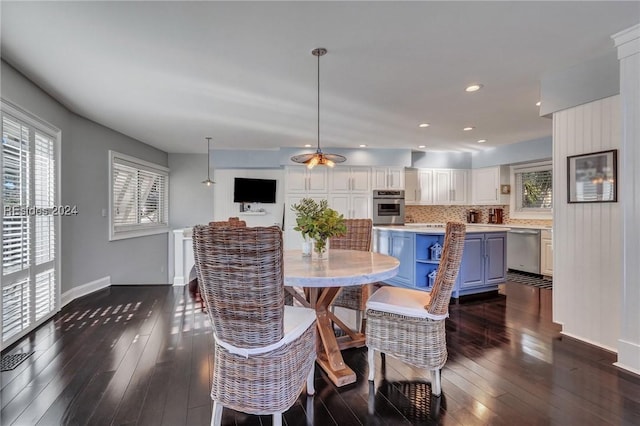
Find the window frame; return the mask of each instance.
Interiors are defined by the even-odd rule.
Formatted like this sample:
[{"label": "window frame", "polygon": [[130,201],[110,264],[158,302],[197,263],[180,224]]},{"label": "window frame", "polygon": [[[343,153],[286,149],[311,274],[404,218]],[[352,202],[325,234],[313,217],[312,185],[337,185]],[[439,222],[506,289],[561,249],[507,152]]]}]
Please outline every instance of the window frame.
[{"label": "window frame", "polygon": [[[551,220],[553,216],[553,204],[551,208],[529,208],[523,209],[518,202],[518,195],[522,192],[516,185],[516,174],[521,173],[549,170],[552,174],[552,192],[554,189],[553,166],[551,158],[550,160],[539,161],[519,164],[510,166],[510,181],[511,185],[510,204],[510,208],[509,217],[515,219],[547,219]],[[553,193],[552,195],[552,203],[553,201]]]},{"label": "window frame", "polygon": [[[114,241],[131,238],[160,234],[169,232],[169,168],[128,155],[111,150],[109,150],[109,211],[108,215],[109,231],[109,241]],[[132,225],[130,229],[122,230],[116,230],[114,222],[114,165],[124,163],[131,167],[136,167],[138,171],[149,172],[155,173],[164,176],[164,201],[161,205],[165,215],[163,222],[155,225],[144,224]]]}]

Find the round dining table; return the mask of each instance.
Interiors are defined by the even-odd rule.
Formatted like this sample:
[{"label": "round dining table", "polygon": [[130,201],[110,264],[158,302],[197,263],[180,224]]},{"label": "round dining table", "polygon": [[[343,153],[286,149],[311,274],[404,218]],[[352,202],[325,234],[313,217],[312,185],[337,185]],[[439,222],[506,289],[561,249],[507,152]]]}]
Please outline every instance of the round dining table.
[{"label": "round dining table", "polygon": [[[365,345],[365,334],[353,330],[341,321],[330,309],[331,304],[339,293],[342,287],[369,284],[391,278],[397,274],[400,262],[394,257],[372,252],[352,250],[329,249],[327,258],[303,257],[301,250],[288,250],[284,252],[284,282],[286,290],[304,306],[312,308],[316,311],[318,336],[317,351],[317,362],[336,386],[342,386],[356,382],[356,374],[345,364],[341,353],[343,349],[361,347]],[[334,331],[334,324],[344,332],[343,336],[337,337]],[[304,287],[304,296],[297,292],[293,287]]]}]

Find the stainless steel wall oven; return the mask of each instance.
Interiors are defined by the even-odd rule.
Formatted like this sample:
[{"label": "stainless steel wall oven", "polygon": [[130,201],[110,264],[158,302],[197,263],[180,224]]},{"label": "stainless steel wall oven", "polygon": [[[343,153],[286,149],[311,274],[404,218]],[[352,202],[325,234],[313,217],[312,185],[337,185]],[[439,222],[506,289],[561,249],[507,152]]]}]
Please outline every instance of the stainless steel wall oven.
[{"label": "stainless steel wall oven", "polygon": [[404,190],[374,190],[373,195],[373,225],[403,225],[405,220],[405,197]]}]

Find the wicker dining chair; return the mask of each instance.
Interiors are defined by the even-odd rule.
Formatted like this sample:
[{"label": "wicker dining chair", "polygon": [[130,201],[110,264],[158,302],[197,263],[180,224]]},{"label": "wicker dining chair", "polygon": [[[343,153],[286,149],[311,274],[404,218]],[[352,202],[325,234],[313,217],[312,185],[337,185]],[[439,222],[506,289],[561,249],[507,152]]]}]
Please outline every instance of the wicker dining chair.
[{"label": "wicker dining chair", "polygon": [[212,426],[221,424],[223,407],[255,415],[273,415],[273,425],[282,425],[282,413],[293,405],[306,384],[308,394],[314,394],[313,378],[316,355],[316,316],[314,309],[284,306],[283,260],[282,232],[278,227],[236,228],[227,227],[195,226],[193,236],[194,253],[201,290],[213,328],[215,357],[211,394],[213,402]]},{"label": "wicker dining chair", "polygon": [[[202,303],[200,296],[200,292],[195,266],[195,264],[190,271],[188,285],[189,291],[193,299],[197,301],[198,299]],[[216,227],[246,227],[246,222],[243,220],[239,220],[239,217],[229,217],[228,221],[215,221],[209,222],[209,226]],[[204,311],[204,306],[202,306],[202,307]]]},{"label": "wicker dining chair", "polygon": [[[345,224],[348,230],[343,236],[331,237],[329,244],[330,249],[345,249],[367,251],[371,251],[372,225],[372,219],[345,219]],[[353,286],[343,287],[338,295],[332,303],[333,307],[341,307],[351,309],[356,311],[356,325],[358,330],[364,331],[363,314],[365,310],[365,304],[372,291],[373,284],[366,284],[361,286]]]},{"label": "wicker dining chair", "polygon": [[443,251],[434,284],[430,292],[394,287],[384,287],[375,292],[369,299],[367,305],[366,343],[368,347],[369,380],[374,381],[375,366],[374,353],[379,351],[418,367],[431,370],[433,395],[441,395],[441,386],[440,369],[446,364],[447,356],[445,326],[451,295],[460,266],[464,247],[466,228],[462,223],[448,222],[446,228]]}]

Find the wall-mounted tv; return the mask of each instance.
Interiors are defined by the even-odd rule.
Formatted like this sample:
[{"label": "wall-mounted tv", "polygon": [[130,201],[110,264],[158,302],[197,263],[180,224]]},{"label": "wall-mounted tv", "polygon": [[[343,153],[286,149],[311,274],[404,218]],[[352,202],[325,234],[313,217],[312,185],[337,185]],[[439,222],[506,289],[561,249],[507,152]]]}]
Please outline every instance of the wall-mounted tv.
[{"label": "wall-mounted tv", "polygon": [[236,177],[234,180],[234,197],[233,201],[243,203],[251,202],[264,203],[276,203],[276,180],[268,179],[240,178]]}]

